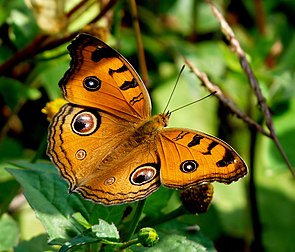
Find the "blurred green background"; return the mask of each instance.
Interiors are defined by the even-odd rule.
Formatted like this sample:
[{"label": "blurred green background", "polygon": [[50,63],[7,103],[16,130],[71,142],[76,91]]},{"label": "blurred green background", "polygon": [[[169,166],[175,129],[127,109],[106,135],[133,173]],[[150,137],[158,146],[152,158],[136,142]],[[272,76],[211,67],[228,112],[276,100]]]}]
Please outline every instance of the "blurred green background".
[{"label": "blurred green background", "polygon": [[[48,120],[41,110],[48,102],[62,96],[57,83],[68,68],[70,59],[66,47],[78,32],[88,32],[103,38],[127,58],[141,75],[131,9],[129,1],[111,1],[108,5],[94,1],[48,1],[44,1],[0,0],[0,208],[0,251],[53,251],[57,248],[47,245],[48,235],[52,238],[38,210],[38,194],[29,189],[40,183],[40,176],[31,176],[21,171],[40,169],[55,171],[45,154]],[[295,191],[294,179],[273,142],[259,133],[251,134],[248,126],[229,111],[215,98],[210,98],[172,114],[170,126],[185,127],[202,131],[220,137],[232,145],[249,164],[253,163],[251,175],[254,180],[254,190],[250,196],[249,177],[230,185],[214,184],[215,190],[214,198],[208,213],[200,215],[184,215],[158,226],[160,232],[176,233],[193,240],[194,233],[188,235],[187,228],[193,227],[215,245],[206,247],[210,251],[259,251],[291,251],[295,251],[294,233]],[[254,120],[264,126],[265,121],[253,92],[235,54],[231,51],[209,6],[203,1],[183,0],[162,1],[148,0],[137,2],[138,13],[148,72],[147,84],[152,100],[154,113],[160,113],[165,106],[184,60],[180,55],[185,56],[210,77],[237,106]],[[294,147],[295,137],[295,28],[295,2],[291,0],[240,0],[213,1],[220,9],[232,28],[245,51],[272,113],[276,133],[291,163],[295,163]],[[169,106],[170,110],[200,98],[209,93],[187,67],[181,76],[177,89]],[[179,206],[177,192],[162,188],[147,200],[145,212],[146,216],[163,216]],[[60,180],[62,192],[60,199],[68,197],[65,190],[66,182]],[[98,15],[107,7],[107,14]],[[49,183],[56,181],[48,179],[48,188],[53,187]],[[14,171],[7,172],[8,167],[14,167]],[[46,183],[39,190],[47,190]],[[110,217],[109,222],[117,222]]]}]

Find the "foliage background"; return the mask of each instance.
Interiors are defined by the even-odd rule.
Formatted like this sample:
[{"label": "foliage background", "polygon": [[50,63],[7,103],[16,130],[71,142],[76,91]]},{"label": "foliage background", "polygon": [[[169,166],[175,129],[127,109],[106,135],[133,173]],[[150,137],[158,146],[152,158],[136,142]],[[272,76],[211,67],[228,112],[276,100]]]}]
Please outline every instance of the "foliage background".
[{"label": "foliage background", "polygon": [[[59,247],[47,245],[48,238],[59,245],[85,230],[85,226],[73,223],[72,214],[79,210],[91,225],[98,223],[98,218],[124,226],[120,221],[126,205],[108,208],[90,203],[77,196],[66,194],[66,183],[60,179],[57,172],[49,162],[44,151],[48,122],[41,110],[47,102],[61,96],[57,83],[70,64],[66,47],[75,34],[87,31],[103,37],[127,58],[139,72],[138,54],[129,1],[110,1],[110,10],[98,21],[86,26],[106,6],[95,1],[72,1],[64,6],[66,14],[60,13],[52,20],[39,9],[29,8],[23,0],[4,1],[0,0],[0,131],[0,251],[54,251]],[[250,194],[249,177],[229,186],[216,184],[213,202],[208,213],[197,216],[187,213],[155,227],[160,235],[159,249],[173,247],[179,241],[195,251],[203,251],[199,246],[213,252],[212,241],[217,251],[253,251],[261,245],[260,251],[294,251],[295,201],[294,179],[272,141],[259,133],[252,135],[247,125],[230,113],[214,98],[209,98],[201,103],[184,109],[172,115],[170,126],[194,128],[220,137],[230,143],[252,167],[251,172],[255,183]],[[184,62],[179,53],[184,55],[209,76],[239,108],[263,126],[264,119],[236,56],[230,49],[211,10],[205,2],[192,0],[156,1],[137,1],[139,20],[148,69],[148,88],[151,94],[154,112],[158,113],[163,110],[181,66]],[[295,3],[291,0],[277,1],[269,0],[237,1],[214,1],[223,12],[246,52],[271,111],[277,135],[292,164],[294,164],[295,119],[294,71],[295,63],[295,38],[294,25]],[[180,205],[177,192],[161,188],[147,200],[144,215],[159,224]],[[185,69],[171,104],[172,109],[204,96],[208,92],[190,71]],[[47,19],[42,31],[40,27],[41,17]],[[137,203],[127,206],[134,209]],[[181,251],[176,246],[175,251]]]}]

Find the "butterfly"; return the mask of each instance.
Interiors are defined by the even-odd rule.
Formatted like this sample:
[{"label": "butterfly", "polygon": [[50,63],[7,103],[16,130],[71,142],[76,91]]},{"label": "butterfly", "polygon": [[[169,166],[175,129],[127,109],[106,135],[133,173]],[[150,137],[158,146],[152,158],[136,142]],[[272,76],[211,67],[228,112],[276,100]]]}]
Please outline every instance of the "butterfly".
[{"label": "butterfly", "polygon": [[119,53],[100,40],[87,34],[79,34],[68,47],[71,58],[70,67],[63,76],[59,83],[64,98],[68,101],[54,117],[50,124],[49,129],[47,153],[60,172],[61,176],[69,182],[69,192],[78,192],[85,198],[101,204],[110,205],[126,203],[144,199],[162,185],[169,188],[180,189],[215,181],[228,184],[241,178],[247,174],[247,167],[245,163],[233,148],[223,141],[213,136],[194,130],[182,128],[167,128],[170,116],[169,112],[151,116],[151,101],[147,90],[143,82],[137,73],[127,60]]}]

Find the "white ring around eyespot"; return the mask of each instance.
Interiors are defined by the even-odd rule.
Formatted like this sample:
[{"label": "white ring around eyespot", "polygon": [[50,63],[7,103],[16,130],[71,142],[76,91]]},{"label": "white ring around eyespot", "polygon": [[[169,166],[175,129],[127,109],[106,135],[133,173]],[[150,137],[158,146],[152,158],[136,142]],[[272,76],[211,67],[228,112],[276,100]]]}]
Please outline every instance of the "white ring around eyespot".
[{"label": "white ring around eyespot", "polygon": [[[85,136],[93,134],[99,127],[100,125],[100,121],[97,120],[100,119],[99,115],[97,112],[97,116],[92,112],[86,111],[82,111],[78,113],[74,116],[74,117],[71,124],[71,127],[74,133],[81,136]],[[85,132],[82,131],[85,130],[85,129],[81,128],[81,130],[77,130],[77,127],[80,126],[79,123],[82,127],[82,123],[89,124],[91,123],[91,125],[88,125],[89,129],[88,130],[87,128]],[[83,122],[83,115],[85,120]],[[86,126],[85,128],[87,127],[87,124]],[[88,121],[86,120],[89,119]],[[80,122],[79,121],[80,118]]]},{"label": "white ring around eyespot", "polygon": [[79,149],[75,154],[75,156],[77,160],[81,160],[85,159],[86,155],[87,157],[87,152],[83,149]]},{"label": "white ring around eyespot", "polygon": [[117,180],[113,177],[108,177],[110,178],[107,178],[104,182],[105,185],[111,185]]},{"label": "white ring around eyespot", "polygon": [[[146,166],[141,166],[137,168],[131,173],[130,178],[130,182],[134,185],[135,185],[139,186],[147,183],[153,180],[157,175],[157,169],[155,167],[148,165]],[[148,179],[141,182],[136,182],[136,178],[133,178],[137,175],[141,175],[140,173],[145,171],[145,170],[152,173]]]}]

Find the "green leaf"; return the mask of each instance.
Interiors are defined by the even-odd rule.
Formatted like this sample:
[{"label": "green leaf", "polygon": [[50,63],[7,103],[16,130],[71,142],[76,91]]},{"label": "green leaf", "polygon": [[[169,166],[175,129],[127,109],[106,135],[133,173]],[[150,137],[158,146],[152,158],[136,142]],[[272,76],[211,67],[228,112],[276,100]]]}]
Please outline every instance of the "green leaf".
[{"label": "green leaf", "polygon": [[37,89],[26,86],[25,84],[18,81],[17,80],[4,77],[0,77],[0,94],[2,95],[4,100],[8,106],[12,109],[13,109],[18,105],[20,101],[29,99],[30,100],[35,100],[41,97],[41,93]]},{"label": "green leaf", "polygon": [[23,1],[16,1],[21,4],[15,8],[11,11],[9,21],[9,25],[12,27],[11,32],[14,36],[14,43],[18,48],[22,48],[30,42],[36,35],[38,31],[38,28],[32,13],[27,7]]},{"label": "green leaf", "polygon": [[15,220],[7,214],[3,214],[1,218],[0,219],[0,251],[4,251],[11,250],[16,244],[18,239],[19,229],[17,224]]},{"label": "green leaf", "polygon": [[53,60],[49,60],[41,64],[42,63],[39,64],[38,75],[38,81],[41,81],[44,88],[45,88],[46,92],[51,100],[61,97],[61,92],[59,87],[57,84],[63,75],[66,70],[67,70],[69,65],[69,61],[68,57],[63,57]]},{"label": "green leaf", "polygon": [[[169,248],[169,251],[199,251],[216,252],[213,242],[205,236],[203,234],[200,230],[199,226],[195,224],[199,221],[198,220],[199,216],[191,215],[185,215],[191,222],[188,224],[186,224],[182,217],[170,221],[156,226],[155,228],[159,236],[159,242],[153,247],[147,251],[166,251],[165,249]],[[142,249],[133,246],[134,251],[142,251]]]},{"label": "green leaf", "polygon": [[167,202],[168,202],[172,195],[175,191],[174,190],[170,190],[166,188],[162,187],[160,187],[157,191],[148,197],[146,203],[144,210],[144,213],[149,216],[155,218],[161,215],[161,210],[167,206]]},{"label": "green leaf", "polygon": [[92,226],[92,231],[95,233],[96,237],[102,238],[115,239],[115,240],[119,239],[119,234],[117,229],[115,225],[113,224],[109,224],[105,221],[101,219],[100,218],[99,223],[100,224]]},{"label": "green leaf", "polygon": [[[187,251],[196,252],[202,252],[215,251],[214,249],[210,250],[201,244],[192,240],[191,240],[184,236],[173,234],[163,233],[159,232],[159,237],[160,237],[159,241],[154,247],[148,248],[144,248],[144,251],[158,252],[161,251],[168,251],[167,248],[169,248],[169,252],[189,252]],[[143,251],[143,247],[134,247],[133,245],[133,251]]]},{"label": "green leaf", "polygon": [[14,248],[14,252],[26,252],[28,251],[33,252],[48,251],[46,252],[53,251],[57,251],[57,249],[47,244],[47,241],[48,237],[46,234],[42,234],[30,239],[31,240],[22,241]]},{"label": "green leaf", "polygon": [[76,213],[75,212],[72,216],[79,224],[86,228],[86,229],[91,228],[91,224],[84,218],[80,212]]},{"label": "green leaf", "polygon": [[119,239],[119,234],[117,229],[115,225],[113,224],[109,224],[105,221],[100,219],[98,224],[93,226],[89,229],[78,235],[65,244],[61,247],[60,252],[64,252],[68,250],[73,247],[78,246],[95,243],[99,243],[103,240],[111,241],[115,241]]},{"label": "green leaf", "polygon": [[18,158],[22,155],[23,151],[22,146],[18,141],[12,138],[7,137],[0,142],[0,154],[1,152],[0,158],[0,162],[6,161],[6,160]]},{"label": "green leaf", "polygon": [[64,240],[68,240],[82,233],[84,229],[72,216],[75,212],[80,212],[85,219],[91,224],[95,224],[98,222],[98,218],[104,218],[105,220],[109,220],[115,223],[118,223],[122,216],[125,207],[123,206],[105,207],[101,205],[97,205],[80,197],[78,194],[68,194],[66,182],[59,176],[57,171],[50,163],[38,163],[32,164],[24,162],[20,162],[13,168],[9,168],[8,171],[14,176],[24,189],[24,193],[29,203],[46,229],[51,240],[58,244],[62,244]]},{"label": "green leaf", "polygon": [[[156,227],[156,229],[159,235],[160,241],[159,239],[159,244],[161,244],[161,240],[164,240],[167,247],[167,243],[172,241],[173,245],[171,245],[178,249],[179,243],[183,242],[188,247],[200,249],[206,248],[205,252],[206,251],[214,252],[215,250],[213,242],[209,239],[201,232],[200,228],[197,224],[199,216],[191,215],[185,215],[189,219],[193,219],[192,224],[186,224],[181,218],[175,219],[169,222],[160,225]],[[174,238],[176,242],[173,242]],[[191,251],[189,250],[183,250],[186,251]],[[155,248],[158,246],[156,244]],[[166,231],[169,230],[169,232]],[[202,251],[204,250],[199,250]]]},{"label": "green leaf", "polygon": [[59,252],[64,252],[74,247],[85,245],[88,244],[97,243],[102,240],[101,239],[95,236],[91,229],[89,229],[76,236],[72,239],[64,244],[60,249]]},{"label": "green leaf", "polygon": [[7,211],[8,208],[10,204],[14,197],[18,194],[20,187],[19,183],[13,179],[11,177],[11,179],[3,181],[0,182],[0,203],[1,201],[0,208],[0,216]]},{"label": "green leaf", "polygon": [[188,239],[184,236],[177,235],[163,234],[161,235],[159,232],[160,239],[159,243],[155,245],[155,247],[150,248],[149,252],[150,251],[165,251],[169,247],[169,251],[186,252],[190,251],[199,252],[207,252],[208,250],[201,244],[194,241]]}]

